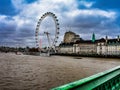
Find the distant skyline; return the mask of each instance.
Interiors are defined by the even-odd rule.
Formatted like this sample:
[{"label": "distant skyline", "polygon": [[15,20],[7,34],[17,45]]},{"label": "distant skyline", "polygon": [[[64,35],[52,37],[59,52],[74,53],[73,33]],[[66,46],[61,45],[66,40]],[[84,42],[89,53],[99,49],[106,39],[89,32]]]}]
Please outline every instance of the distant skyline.
[{"label": "distant skyline", "polygon": [[[47,12],[51,12],[55,13],[59,20],[60,26],[60,32],[59,39],[58,43],[59,43],[63,40],[63,36],[66,31],[70,29],[72,31],[78,34],[84,39],[91,39],[94,32],[97,39],[107,36],[106,35],[110,38],[116,38],[119,34],[120,36],[120,0],[0,0],[0,45],[13,46],[26,46],[35,47],[35,30],[38,19],[45,13]],[[48,31],[52,31],[53,27],[54,27],[54,23],[51,24],[51,19],[49,17],[48,19],[44,20],[47,21],[46,23],[44,21],[43,23],[40,28],[44,30],[46,26]],[[46,24],[48,22],[50,24]]]}]

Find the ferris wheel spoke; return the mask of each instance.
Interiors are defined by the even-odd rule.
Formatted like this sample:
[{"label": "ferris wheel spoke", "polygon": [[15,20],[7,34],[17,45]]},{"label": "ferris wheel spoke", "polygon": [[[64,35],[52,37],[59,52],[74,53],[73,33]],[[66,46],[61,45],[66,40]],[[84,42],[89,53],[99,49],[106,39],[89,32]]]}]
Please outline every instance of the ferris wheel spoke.
[{"label": "ferris wheel spoke", "polygon": [[[58,20],[56,15],[54,13],[50,12],[45,12],[47,13],[44,13],[38,21],[36,27],[35,35],[36,45],[39,49],[40,48],[39,41],[39,36],[41,36],[41,37],[45,35],[46,35],[48,40],[49,46],[49,47],[53,48],[54,47],[55,48],[57,41],[59,37],[58,38],[59,32],[60,27],[59,29],[59,25],[58,21],[60,20]],[[53,18],[55,25],[55,32],[49,33],[50,32],[45,32],[44,30],[44,32],[39,34],[41,22],[43,21],[45,17],[46,17],[49,16]],[[55,34],[53,39],[50,35],[53,35],[54,33]],[[51,43],[52,46],[50,46]],[[52,34],[52,33],[53,33],[53,34]]]}]

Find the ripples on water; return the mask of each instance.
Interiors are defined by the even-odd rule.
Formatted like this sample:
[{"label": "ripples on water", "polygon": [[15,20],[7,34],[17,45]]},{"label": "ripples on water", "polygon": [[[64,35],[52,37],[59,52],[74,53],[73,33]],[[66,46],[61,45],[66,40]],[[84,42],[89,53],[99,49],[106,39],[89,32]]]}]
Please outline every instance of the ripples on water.
[{"label": "ripples on water", "polygon": [[[39,69],[38,67],[34,68],[35,67],[34,62],[32,64],[32,60],[30,63],[28,60],[24,60],[24,56],[23,58],[15,58],[15,55],[11,56],[10,54],[11,57],[8,56],[8,58],[6,58],[2,56],[0,59],[0,90],[40,90],[41,85],[40,84],[38,81],[39,81],[38,78],[39,80],[38,76],[41,76],[36,73],[40,70]],[[20,60],[21,59],[23,60]]]},{"label": "ripples on water", "polygon": [[[40,59],[40,57],[31,56],[27,56],[21,55],[23,56],[18,55],[6,54],[0,54],[0,90],[47,90],[51,88],[52,86],[56,86],[55,87],[62,84],[70,82],[71,80],[75,80],[81,76],[79,75],[86,75],[86,73],[78,74],[81,73],[79,70],[84,70],[82,69],[89,70],[90,70],[89,66],[91,61],[88,61],[89,64],[88,63],[87,68],[85,67],[81,69],[81,67],[79,66],[80,61],[77,58],[74,62],[73,60],[69,61],[63,60],[63,58],[59,60],[58,61],[58,57],[55,58],[50,60],[43,60],[47,58],[41,58],[41,62]],[[120,63],[120,62],[118,63],[111,62],[111,64],[115,64],[113,66],[119,65]],[[102,60],[103,61],[99,63],[101,63],[104,65],[105,62]],[[80,59],[82,63],[83,61],[84,63],[84,59]],[[92,61],[92,64],[93,63],[97,62],[96,61]],[[77,74],[76,73],[72,73],[76,70]],[[99,69],[92,69],[97,71]],[[49,58],[48,58],[46,59],[51,59]],[[66,59],[71,59],[69,58],[68,58]],[[82,65],[84,66],[85,65],[81,64]],[[106,67],[109,68],[109,67],[110,66]],[[92,73],[90,71],[88,72]],[[79,62],[79,63],[75,63],[78,62]],[[75,67],[78,66],[77,68]],[[99,64],[98,66],[100,66]],[[54,61],[51,61],[52,60]],[[86,63],[85,64],[86,66]],[[78,68],[80,69],[77,69]],[[79,76],[76,76],[77,75]]]}]

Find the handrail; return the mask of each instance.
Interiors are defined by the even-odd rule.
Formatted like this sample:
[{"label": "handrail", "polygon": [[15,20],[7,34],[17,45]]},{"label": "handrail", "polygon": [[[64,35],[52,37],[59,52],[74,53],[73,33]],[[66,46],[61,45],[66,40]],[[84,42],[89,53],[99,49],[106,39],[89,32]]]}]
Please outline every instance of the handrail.
[{"label": "handrail", "polygon": [[109,90],[107,89],[116,90],[120,90],[120,66],[118,66],[109,70],[107,70],[103,72],[101,72],[99,73],[88,77],[74,82],[68,83],[70,84],[66,84],[62,86],[61,86],[51,89],[52,90]]}]

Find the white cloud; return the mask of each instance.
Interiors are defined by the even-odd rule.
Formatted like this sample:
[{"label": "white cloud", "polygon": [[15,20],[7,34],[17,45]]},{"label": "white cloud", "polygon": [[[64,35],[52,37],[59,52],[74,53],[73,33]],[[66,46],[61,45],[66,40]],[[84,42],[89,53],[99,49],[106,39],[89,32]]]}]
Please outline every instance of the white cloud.
[{"label": "white cloud", "polygon": [[116,17],[116,13],[112,11],[108,11],[97,9],[91,9],[87,10],[89,9],[81,10],[77,9],[71,12],[66,12],[67,16],[69,17],[73,17],[73,18],[79,15],[80,16],[84,16],[82,17],[86,16],[84,17],[89,16],[99,17],[97,16],[102,17],[103,17],[111,19],[115,19]]},{"label": "white cloud", "polygon": [[[86,7],[86,9],[78,9],[78,4],[77,0],[38,0],[32,3],[28,4],[23,0],[12,0],[12,2],[16,10],[20,10],[19,14],[15,16],[11,17],[15,20],[14,21],[12,20],[8,21],[17,24],[17,31],[21,32],[21,28],[28,27],[30,28],[30,32],[33,32],[33,35],[34,35],[37,22],[40,17],[43,14],[47,12],[51,12],[55,13],[59,20],[60,24],[60,35],[59,43],[62,39],[63,41],[63,33],[61,33],[67,31],[62,27],[64,27],[71,24],[72,25],[77,24],[75,23],[80,23],[80,26],[78,27],[78,31],[80,27],[81,29],[82,24],[84,24],[83,21],[79,21],[75,22],[75,18],[77,17],[78,19],[81,18],[86,21],[88,22],[86,23],[90,23],[92,22],[88,20],[89,17],[94,19],[94,17],[96,18],[106,18],[108,23],[109,21],[111,22],[115,20],[117,15],[117,13],[113,11],[109,11],[98,9],[90,9],[94,3],[95,2],[88,2],[84,0],[83,2],[83,0],[79,2],[79,5],[82,5]],[[0,16],[0,21],[6,18],[6,16]],[[34,42],[34,38],[33,40],[31,39],[30,41],[28,38],[27,42],[28,44],[28,40],[30,42]],[[107,22],[103,19],[102,20],[104,21],[97,21],[100,22]],[[30,36],[33,38],[35,36]],[[89,31],[91,28],[88,30]]]},{"label": "white cloud", "polygon": [[5,15],[0,15],[0,21],[2,21],[8,16]]},{"label": "white cloud", "polygon": [[9,25],[15,25],[14,19],[12,17],[5,15],[0,15],[0,23],[3,23]]},{"label": "white cloud", "polygon": [[[34,24],[32,23],[33,21],[32,20],[25,18],[23,18],[19,16],[14,16],[13,18],[15,23],[17,24],[18,29],[22,27],[26,27],[24,26],[29,25]],[[30,25],[30,27],[31,27],[31,26]]]},{"label": "white cloud", "polygon": [[23,8],[25,5],[25,0],[11,0],[12,3],[14,7],[18,10],[23,9]]},{"label": "white cloud", "polygon": [[93,2],[88,2],[84,0],[83,2],[83,0],[79,2],[79,5],[83,5],[88,8],[89,8],[95,3]]},{"label": "white cloud", "polygon": [[[40,17],[41,16],[46,12],[52,12],[56,14],[59,19],[60,23],[63,23],[70,19],[74,20],[75,17],[80,16],[85,17],[89,16],[98,17],[103,17],[111,19],[115,19],[116,17],[116,13],[113,11],[107,11],[99,9],[79,9],[77,8],[78,2],[74,0],[68,0],[70,1],[66,0],[39,0],[33,3],[29,4],[25,4],[25,2],[23,5],[23,0],[13,0],[15,6],[23,7],[22,8],[22,9],[19,15],[17,15],[17,21],[21,20],[20,21],[21,24],[23,20],[23,23],[25,23],[25,21],[31,21],[32,24],[35,25]],[[86,7],[90,7],[92,6],[94,2],[90,2],[82,1],[79,3],[82,4],[86,6]],[[24,4],[24,8],[23,6]]]}]

